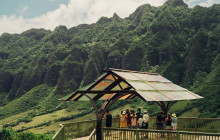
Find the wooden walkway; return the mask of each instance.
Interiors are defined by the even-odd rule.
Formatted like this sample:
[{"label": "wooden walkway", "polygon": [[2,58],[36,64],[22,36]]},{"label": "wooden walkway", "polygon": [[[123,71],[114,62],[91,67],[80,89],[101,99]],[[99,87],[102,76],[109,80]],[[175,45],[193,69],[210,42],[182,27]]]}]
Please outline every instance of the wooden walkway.
[{"label": "wooden walkway", "polygon": [[88,140],[89,138],[89,136],[85,137],[84,137],[73,139],[71,140]]}]

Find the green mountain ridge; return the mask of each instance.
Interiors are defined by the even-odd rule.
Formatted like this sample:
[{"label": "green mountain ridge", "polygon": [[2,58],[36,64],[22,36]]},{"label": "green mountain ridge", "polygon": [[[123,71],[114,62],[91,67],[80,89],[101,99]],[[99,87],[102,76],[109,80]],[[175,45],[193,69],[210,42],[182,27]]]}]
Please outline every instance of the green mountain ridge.
[{"label": "green mountain ridge", "polygon": [[[58,26],[53,31],[42,29],[31,29],[20,34],[11,34],[5,33],[0,36],[0,120],[29,110],[34,110],[40,113],[34,115],[44,114],[66,108],[73,111],[72,103],[66,103],[55,101],[58,99],[71,93],[77,89],[89,84],[102,74],[102,70],[110,67],[124,69],[142,71],[157,72],[173,82],[186,88],[204,97],[204,99],[193,101],[187,104],[182,108],[178,110],[173,110],[179,115],[196,108],[199,113],[199,117],[217,117],[220,115],[219,104],[220,87],[219,86],[220,79],[219,75],[220,71],[220,4],[215,4],[211,7],[205,7],[197,6],[193,8],[189,8],[182,0],[169,0],[162,6],[158,7],[154,7],[148,4],[143,5],[137,8],[135,12],[131,14],[126,18],[121,18],[115,13],[112,18],[102,17],[95,23],[91,24],[82,24],[68,29],[64,26]],[[134,107],[145,104],[137,98],[132,101],[121,101],[125,104],[133,104]],[[147,108],[153,114],[155,114],[152,103],[147,103]],[[90,110],[90,107],[83,106],[84,109]],[[23,105],[27,106],[24,108],[19,108]]]}]

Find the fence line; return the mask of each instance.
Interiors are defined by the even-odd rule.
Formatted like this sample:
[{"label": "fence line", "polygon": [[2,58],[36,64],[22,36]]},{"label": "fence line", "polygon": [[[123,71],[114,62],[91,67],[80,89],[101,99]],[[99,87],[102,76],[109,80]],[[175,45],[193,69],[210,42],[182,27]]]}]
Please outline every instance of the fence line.
[{"label": "fence line", "polygon": [[[177,130],[180,131],[185,131],[204,132],[211,132],[213,133],[220,132],[220,118],[185,118],[179,117],[178,119],[178,123]],[[86,121],[80,122],[67,123],[61,124],[61,127],[59,131],[54,135],[53,139],[56,140],[61,140],[75,138],[79,137],[88,136],[94,129],[96,125],[96,120],[90,120]],[[149,129],[154,130],[156,129],[156,117],[150,117],[149,124]],[[118,128],[119,126],[119,122],[118,118],[113,118],[112,123],[112,127],[114,128]],[[106,126],[105,125],[105,120],[103,120],[102,123],[102,127]],[[58,137],[62,137],[62,139],[58,139]]]},{"label": "fence line", "polygon": [[[102,128],[102,139],[105,140],[110,140],[115,139],[113,140],[122,139],[126,139],[145,140],[146,138],[149,140],[220,140],[220,133],[210,133],[198,132],[180,131],[172,131],[156,130],[132,129],[128,129],[110,128]],[[109,135],[107,135],[107,130],[109,133]],[[95,135],[94,136],[95,138]]]}]

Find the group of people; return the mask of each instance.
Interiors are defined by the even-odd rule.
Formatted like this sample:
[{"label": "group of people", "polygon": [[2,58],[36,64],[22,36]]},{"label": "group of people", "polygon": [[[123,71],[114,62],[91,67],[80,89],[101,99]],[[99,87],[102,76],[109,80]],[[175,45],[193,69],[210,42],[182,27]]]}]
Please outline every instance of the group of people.
[{"label": "group of people", "polygon": [[[129,109],[123,111],[122,110],[119,119],[120,128],[130,128],[134,129],[138,128],[143,129],[148,129],[149,115],[148,115],[146,110],[142,113],[140,106],[136,112],[133,110],[130,111]],[[156,129],[159,130],[172,130],[176,131],[177,127],[177,118],[175,113],[172,114],[172,118],[169,114],[167,115],[163,112],[162,112],[158,114],[156,118],[156,125],[157,125]],[[106,121],[106,127],[111,127],[112,123],[112,116],[110,112],[108,110],[107,113],[105,117]]]},{"label": "group of people", "polygon": [[148,129],[149,114],[148,116],[146,109],[143,114],[141,111],[141,107],[140,109],[139,107],[136,113],[134,110],[129,111],[131,110],[127,109],[126,111],[121,111],[121,117],[120,115],[119,120],[120,128],[130,128],[134,129],[139,128],[144,129]]},{"label": "group of people", "polygon": [[169,113],[167,116],[164,112],[162,112],[158,114],[156,118],[156,122],[157,126],[156,129],[159,130],[171,130],[176,131],[177,127],[177,118],[175,113],[172,114],[172,118]]}]

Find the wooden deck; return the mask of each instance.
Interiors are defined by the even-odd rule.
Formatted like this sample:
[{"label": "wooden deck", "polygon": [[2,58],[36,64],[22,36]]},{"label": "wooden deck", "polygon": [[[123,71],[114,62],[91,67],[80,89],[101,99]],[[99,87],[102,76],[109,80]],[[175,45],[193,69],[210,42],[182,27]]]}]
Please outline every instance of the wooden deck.
[{"label": "wooden deck", "polygon": [[[123,139],[124,140],[136,140],[136,135],[133,133],[126,134],[125,138],[124,135],[118,132],[114,132],[109,135],[104,134],[105,139],[110,139],[119,140]],[[159,136],[161,135],[153,134],[149,135],[149,137],[147,138],[144,133],[144,137],[143,135],[139,137],[139,139],[144,140],[176,140],[177,138],[177,136],[175,135],[171,135],[173,136],[165,134],[164,137]],[[218,136],[214,137],[206,136],[199,136],[201,135],[193,136],[189,136],[191,135],[186,136],[180,135],[180,140],[220,140],[220,137]],[[89,138],[89,136],[85,137],[84,137],[73,139],[74,140],[88,140]]]},{"label": "wooden deck", "polygon": [[84,137],[73,139],[71,140],[88,140],[89,138],[89,136],[85,137]]}]

